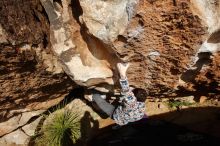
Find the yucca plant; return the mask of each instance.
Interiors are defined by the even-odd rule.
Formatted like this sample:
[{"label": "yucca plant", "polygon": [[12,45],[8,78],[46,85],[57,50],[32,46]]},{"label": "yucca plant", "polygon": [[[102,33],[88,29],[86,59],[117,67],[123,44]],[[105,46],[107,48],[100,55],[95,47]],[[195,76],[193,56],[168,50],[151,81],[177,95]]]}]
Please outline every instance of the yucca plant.
[{"label": "yucca plant", "polygon": [[169,100],[168,105],[170,108],[178,108],[184,106],[190,106],[194,104],[186,101],[173,100]]},{"label": "yucca plant", "polygon": [[54,114],[50,120],[43,126],[40,132],[40,136],[36,139],[36,145],[41,146],[70,146],[76,143],[77,140],[81,137],[80,128],[80,121],[79,114],[71,112],[70,110],[61,110]]}]

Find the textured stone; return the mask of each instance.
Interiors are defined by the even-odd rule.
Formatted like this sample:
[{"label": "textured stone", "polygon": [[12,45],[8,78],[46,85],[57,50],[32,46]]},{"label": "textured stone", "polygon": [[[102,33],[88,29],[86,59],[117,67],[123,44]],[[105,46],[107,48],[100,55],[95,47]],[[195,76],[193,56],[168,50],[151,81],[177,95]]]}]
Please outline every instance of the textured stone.
[{"label": "textured stone", "polygon": [[[190,8],[196,4],[188,1],[182,1],[175,4],[171,1],[146,1],[124,0],[105,1],[99,0],[94,1],[86,0],[79,0],[79,2],[73,2],[73,18],[66,12],[68,8],[64,6],[62,11],[57,12],[54,8],[54,3],[46,0],[41,0],[44,6],[50,19],[51,23],[51,42],[54,50],[61,61],[65,72],[77,83],[81,85],[98,89],[104,91],[113,90],[113,86],[105,86],[106,83],[110,85],[117,83],[118,76],[115,72],[115,64],[121,60],[131,62],[131,66],[128,71],[128,76],[131,86],[140,87],[148,90],[153,93],[177,90],[179,86],[190,87],[185,83],[192,82],[199,73],[202,67],[198,66],[192,70],[192,66],[201,62],[206,65],[205,61],[201,61],[201,49],[206,43],[206,39],[209,35],[210,31],[206,29],[206,24],[194,14],[198,14]],[[67,5],[67,1],[62,1],[62,5]],[[65,21],[69,23],[64,23],[64,13],[66,13]],[[70,39],[71,34],[68,32],[72,32],[73,39]],[[76,30],[81,29],[80,33]],[[214,25],[208,25],[209,28]],[[215,19],[214,14],[212,18]],[[60,36],[62,33],[62,39]]]},{"label": "textured stone", "polygon": [[0,123],[0,136],[1,136],[8,133],[12,131],[18,127],[19,127],[18,124],[19,121],[21,117],[21,115],[17,115],[19,116],[16,116],[12,118],[7,121]]},{"label": "textured stone", "polygon": [[166,103],[159,103],[158,106],[159,109],[163,109],[168,107],[164,104]]},{"label": "textured stone", "polygon": [[201,104],[207,101],[208,98],[205,96],[201,96],[199,100],[199,104],[200,102]]},{"label": "textured stone", "polygon": [[36,56],[37,55],[39,60],[41,60],[46,67],[46,71],[50,72],[54,74],[58,74],[63,73],[62,65],[60,63],[56,57],[56,56],[53,55],[53,54],[46,52],[47,51],[43,49],[38,47],[39,48],[34,48],[36,52]]},{"label": "textured stone", "polygon": [[172,1],[164,0],[166,1],[140,1],[136,9],[136,14],[133,19],[131,19],[126,31],[113,42],[115,49],[121,58],[122,59],[131,63],[131,65],[128,71],[128,78],[131,85],[149,90],[149,92],[156,94],[175,89],[179,84],[179,78],[184,71],[193,63],[191,58],[195,56],[201,42],[206,35],[206,31],[204,26],[199,18],[195,16],[189,8],[190,3],[186,1],[177,2],[177,6],[174,6]]},{"label": "textured stone", "polygon": [[89,30],[89,32],[98,38],[105,42],[113,41],[117,39],[118,35],[122,35],[125,30],[128,24],[130,18],[135,12],[133,7],[138,3],[138,0],[115,0],[111,1],[95,0],[80,0],[80,4],[82,8],[83,12],[82,19],[83,21],[86,25]]},{"label": "textured stone", "polygon": [[86,103],[79,99],[74,99],[73,101],[66,105],[65,109],[69,110],[73,112],[79,113],[81,117],[82,116],[86,113],[84,112],[89,112],[93,118],[95,120],[100,119],[100,116],[95,112],[94,112],[92,108],[88,106],[87,105]]},{"label": "textured stone", "polygon": [[30,111],[42,109],[46,109],[56,104],[64,98],[68,93],[75,85],[68,76],[64,74],[60,67],[57,62],[57,58],[47,49],[45,49],[40,44],[39,47],[28,47],[22,46],[17,48],[0,46],[0,88],[1,86],[0,95],[0,120],[1,122],[5,121],[12,116],[20,113]]},{"label": "textured stone", "polygon": [[[188,1],[182,1],[175,4],[171,1],[146,1],[124,0],[120,1],[116,0],[112,1],[107,1],[97,0],[96,2],[88,0],[79,0],[79,2],[73,2],[73,17],[67,12],[66,1],[62,1],[63,9],[55,10],[56,4],[47,0],[41,0],[42,3],[48,15],[51,22],[50,26],[52,48],[61,62],[66,73],[78,84],[104,91],[113,90],[113,86],[105,86],[107,85],[117,84],[118,75],[115,71],[115,64],[121,60],[130,62],[131,66],[128,71],[128,78],[132,86],[147,89],[152,93],[165,93],[169,91],[178,90],[179,85],[189,88],[188,82],[193,82],[203,67],[199,66],[195,69],[191,69],[192,66],[201,61],[201,53],[198,52],[202,47],[201,43],[205,44],[206,39],[209,35],[209,31],[206,30],[206,26],[191,8],[195,4]],[[204,60],[201,64],[206,64]]]},{"label": "textured stone", "polygon": [[[191,1],[192,5],[192,11],[200,17],[207,26],[209,35],[208,36],[201,46],[198,51],[198,53],[203,52],[209,52],[213,54],[219,51],[220,51],[220,13],[219,8],[220,10],[220,4],[218,1],[214,0],[203,0],[205,1],[199,0],[194,0],[196,1]],[[199,59],[198,57],[197,59]]]},{"label": "textured stone", "polygon": [[100,119],[100,116],[95,112],[94,111],[94,110],[83,101],[80,99],[75,99],[69,103],[63,108],[59,109],[54,112],[50,114],[44,122],[43,125],[45,125],[52,120],[54,116],[58,113],[63,112],[65,110],[72,111],[70,112],[77,113],[81,119],[84,115],[87,111],[91,115],[94,120],[96,120]]},{"label": "textured stone", "polygon": [[[67,93],[71,90],[74,83],[70,79],[74,80],[77,84],[107,92],[118,86],[118,75],[115,66],[116,62],[123,60],[131,63],[128,73],[128,77],[131,86],[138,87],[148,90],[153,95],[169,94],[184,87],[191,91],[198,90],[202,92],[204,88],[209,91],[218,88],[219,82],[219,54],[217,53],[209,59],[196,60],[195,57],[202,45],[209,37],[211,42],[216,42],[213,38],[218,38],[217,28],[213,29],[205,29],[213,26],[217,22],[218,18],[212,17],[213,22],[208,25],[202,16],[197,16],[196,10],[201,11],[199,8],[191,8],[191,6],[197,6],[205,1],[194,1],[193,4],[188,1],[178,1],[175,6],[172,1],[167,0],[161,1],[134,1],[123,0],[105,1],[98,0],[92,3],[88,0],[70,1],[64,0],[60,3],[56,1],[42,0],[43,6],[36,7],[37,1],[28,2],[25,4],[34,5],[33,10],[41,21],[35,25],[35,18],[30,19],[31,23],[19,23],[18,26],[13,26],[13,28],[22,28],[22,26],[29,28],[24,30],[16,29],[21,35],[17,36],[15,40],[16,44],[21,41],[23,43],[17,46],[5,47],[1,46],[0,53],[0,85],[3,90],[0,90],[1,100],[0,115],[7,118],[11,116],[14,111],[21,112],[23,108],[26,111],[36,110],[42,108],[46,109],[62,100]],[[14,36],[5,25],[1,23],[3,28],[10,37],[12,41]],[[13,23],[14,25],[15,21],[6,16],[4,11],[4,21]],[[34,31],[27,43],[24,38],[29,34],[29,29]],[[102,39],[97,33],[99,30],[103,30],[105,35]],[[7,6],[13,5],[8,1],[0,1]],[[31,49],[24,50],[24,44],[30,45]],[[25,12],[21,11],[21,18],[24,13],[29,13],[29,7]],[[207,7],[207,9],[216,10],[218,6],[213,7]],[[109,31],[101,29],[109,25]],[[70,78],[63,74],[55,74],[62,73],[62,69]],[[7,10],[7,13],[10,8],[6,7],[0,11]],[[31,29],[34,27],[38,28],[43,25],[42,29]],[[39,41],[44,44],[35,44]],[[33,17],[32,13],[27,17]],[[97,22],[101,22],[99,28]],[[120,20],[118,16],[124,17]],[[201,84],[201,81],[208,85]],[[38,36],[33,38],[33,34]],[[22,6],[20,4],[15,8]],[[22,18],[23,22],[27,21]]]},{"label": "textured stone", "polygon": [[20,119],[18,125],[19,123],[19,126],[26,124],[32,117],[39,115],[45,111],[46,110],[37,110],[39,111],[34,111],[22,113],[22,115]]},{"label": "textured stone", "polygon": [[28,146],[29,140],[30,142],[30,137],[28,136],[23,132],[21,132],[23,131],[19,129],[15,131],[0,138],[0,145],[3,146]]},{"label": "textured stone", "polygon": [[[47,0],[40,0],[47,13],[50,23],[50,39],[50,43],[56,58],[51,60],[47,59],[44,62],[49,65],[46,70],[59,73],[61,69],[54,69],[53,64],[61,64],[63,69],[77,84],[107,91],[113,89],[113,84],[117,83],[117,74],[115,71],[115,63],[122,60],[131,62],[131,67],[128,72],[128,77],[132,86],[140,87],[151,91],[155,93],[171,90],[176,90],[178,86],[183,85],[178,81],[181,76],[183,83],[192,81],[197,75],[202,67],[197,67],[194,72],[191,67],[199,60],[195,57],[198,53],[208,43],[217,41],[212,38],[218,38],[218,27],[212,28],[218,22],[217,18],[218,14],[215,8],[218,9],[217,5],[213,6],[213,1],[197,1],[191,3],[187,1],[180,1],[175,4],[171,1],[150,1],[120,0],[108,1],[96,0],[96,2],[88,0],[83,0],[71,2],[66,0],[61,1],[61,3]],[[39,23],[47,22],[42,14],[42,7],[36,10],[37,17],[42,18]],[[49,26],[45,23],[44,29],[39,31],[39,35],[46,33],[45,29]],[[212,22],[203,18],[210,18],[205,16],[210,11]],[[210,10],[204,8],[204,3],[210,4]],[[200,19],[194,14],[198,14],[204,9],[204,14],[199,15]],[[42,59],[49,58],[44,51]],[[191,76],[188,81],[184,80],[187,75]],[[28,4],[36,6],[37,2],[29,3]],[[32,24],[27,27],[33,28]],[[193,6],[197,8],[189,9]],[[69,5],[74,6],[70,9]],[[208,25],[208,30],[205,29]],[[112,86],[105,86],[107,84]]]},{"label": "textured stone", "polygon": [[[114,75],[109,67],[109,63],[103,57],[105,51],[99,52],[102,46],[101,42],[98,42],[98,40],[85,36],[79,32],[80,26],[77,22],[77,19],[72,18],[69,14],[69,9],[65,6],[69,4],[67,0],[62,1],[63,8],[60,12],[56,10],[53,2],[48,0],[40,0],[45,9],[48,15],[50,22],[50,40],[52,47],[52,49],[61,62],[63,68],[66,73],[76,82],[81,85],[88,86],[101,83],[106,82],[113,85],[113,81],[109,79]],[[85,42],[85,38],[89,43]],[[97,58],[97,53],[99,55]],[[74,36],[71,35],[74,34]]]},{"label": "textured stone", "polygon": [[13,117],[4,122],[0,123],[0,136],[4,135],[11,132],[12,131],[26,124],[31,118],[40,114],[44,112],[46,110],[37,110],[39,111],[26,112]]},{"label": "textured stone", "polygon": [[24,43],[28,43],[35,44],[42,43],[45,38],[48,31],[48,21],[46,16],[43,11],[43,9],[41,5],[39,0],[33,0],[29,1],[23,0],[1,0],[0,3],[0,23],[4,29],[7,33],[7,38],[10,43],[14,45],[19,45]]},{"label": "textured stone", "polygon": [[0,44],[4,43],[8,43],[6,33],[2,27],[0,23]]},{"label": "textured stone", "polygon": [[22,127],[22,129],[25,133],[26,134],[29,136],[34,136],[35,134],[36,129],[40,121],[43,117],[41,116],[39,117],[35,120],[29,124],[26,125]]},{"label": "textured stone", "polygon": [[[128,70],[128,78],[131,86],[138,87],[148,90],[151,96],[167,96],[165,94],[177,96],[184,96],[193,95],[194,97],[206,95],[209,93],[217,93],[220,89],[220,77],[219,28],[220,23],[219,2],[215,0],[176,1],[166,0],[161,1],[157,0],[147,0],[143,1],[129,0],[64,0],[60,1],[46,0],[34,0],[30,1],[18,0],[0,0],[1,23],[0,30],[0,47],[0,112],[1,126],[0,131],[1,135],[6,134],[25,124],[33,115],[20,114],[42,109],[47,109],[61,101],[71,90],[76,83],[89,89],[94,88],[103,92],[108,92],[113,90],[118,87],[118,74],[115,67],[117,62],[122,61],[128,61],[132,64]],[[71,107],[80,110],[84,107],[84,103],[74,101]],[[29,134],[33,134],[33,128],[30,132]],[[159,108],[157,106],[148,108]]]},{"label": "textured stone", "polygon": [[187,97],[183,97],[177,98],[178,100],[189,103],[195,103],[194,96],[185,96]]}]

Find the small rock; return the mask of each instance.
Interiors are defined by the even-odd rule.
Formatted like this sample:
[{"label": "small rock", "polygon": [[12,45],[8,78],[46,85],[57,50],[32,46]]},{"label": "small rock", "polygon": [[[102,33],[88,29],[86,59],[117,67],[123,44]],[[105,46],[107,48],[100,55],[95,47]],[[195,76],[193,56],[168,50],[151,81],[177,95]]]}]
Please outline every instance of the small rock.
[{"label": "small rock", "polygon": [[5,31],[3,29],[0,23],[0,44],[3,43],[8,43],[7,39],[7,35]]},{"label": "small rock", "polygon": [[44,116],[40,116],[40,117],[36,119],[36,120],[29,124],[22,127],[22,129],[26,134],[30,136],[34,136],[35,132],[36,129],[40,121],[43,117]]},{"label": "small rock", "polygon": [[109,99],[116,100],[117,98],[113,96]]},{"label": "small rock", "polygon": [[216,99],[213,101],[218,102],[219,102],[219,99]]},{"label": "small rock", "polygon": [[8,120],[4,122],[0,123],[0,136],[1,136],[10,132],[17,128],[19,125],[18,124],[21,117],[21,114],[20,114],[16,116],[15,116],[12,118],[11,118]]},{"label": "small rock", "polygon": [[28,146],[28,145],[30,138],[29,136],[28,136],[23,132],[19,129],[15,131],[4,136],[0,138],[0,145],[3,146],[13,146],[11,145],[15,146],[17,145],[20,146]]},{"label": "small rock", "polygon": [[185,96],[187,97],[183,97],[179,98],[180,101],[184,101],[190,103],[195,103],[194,96]]},{"label": "small rock", "polygon": [[158,98],[156,98],[151,101],[153,102],[160,102],[160,99]]},{"label": "small rock", "polygon": [[207,97],[205,96],[201,96],[199,100],[199,104],[200,102],[201,104],[207,101]]},{"label": "small rock", "polygon": [[157,51],[153,51],[149,53],[148,56],[160,56],[160,53]]},{"label": "small rock", "polygon": [[109,92],[108,87],[103,87],[105,86],[101,87],[95,87],[95,89],[99,91],[104,93],[108,93]]},{"label": "small rock", "polygon": [[24,45],[20,48],[19,48],[21,52],[28,51],[26,50],[31,50],[31,45],[30,44],[26,44]]},{"label": "small rock", "polygon": [[33,111],[22,113],[22,116],[19,121],[19,126],[26,124],[28,121],[28,119],[29,121],[32,117],[37,116],[44,112],[46,110],[35,110],[37,111]]},{"label": "small rock", "polygon": [[167,107],[162,103],[159,103],[158,106],[159,109],[163,109]]},{"label": "small rock", "polygon": [[110,40],[112,42],[117,39],[118,35],[122,34],[125,30],[127,27],[129,21],[128,17],[132,17],[132,13],[134,8],[134,6],[131,1],[124,0],[122,1],[110,1],[92,0],[94,1],[86,0],[81,0],[80,3],[81,6],[83,11],[84,12],[82,17],[83,21],[86,25],[90,33],[92,34],[101,40],[105,42]]},{"label": "small rock", "polygon": [[185,105],[181,106],[181,109],[186,109],[190,107],[186,106],[183,106]]},{"label": "small rock", "polygon": [[166,102],[169,101],[169,98],[162,98],[161,100],[162,102]]},{"label": "small rock", "polygon": [[86,105],[87,104],[82,101],[83,100],[78,99],[74,99],[74,100],[70,102],[70,103],[66,105],[64,109],[74,111],[72,112],[76,112],[80,114],[80,116],[83,116],[86,111],[90,112],[90,113],[94,120],[100,119],[100,116],[96,113],[94,112],[92,108]]},{"label": "small rock", "polygon": [[16,116],[13,117],[4,122],[0,123],[0,136],[4,135],[5,134],[9,133],[14,130],[20,126],[22,126],[26,124],[31,118],[40,114],[44,112],[46,110],[36,110],[38,111],[25,112]]}]

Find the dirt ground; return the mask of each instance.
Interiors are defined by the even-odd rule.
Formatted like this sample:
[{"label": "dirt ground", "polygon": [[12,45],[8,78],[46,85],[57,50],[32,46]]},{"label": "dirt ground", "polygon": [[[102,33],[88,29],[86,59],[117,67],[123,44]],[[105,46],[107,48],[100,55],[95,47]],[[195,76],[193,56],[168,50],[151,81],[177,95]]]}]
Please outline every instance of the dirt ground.
[{"label": "dirt ground", "polygon": [[[200,101],[196,102],[193,100],[193,96],[187,96],[189,97],[176,98],[171,102],[176,103],[173,101],[181,101],[180,105],[171,107],[169,104],[171,99],[167,98],[160,99],[158,98],[148,98],[146,102],[146,115],[147,113],[149,119],[152,119],[165,121],[182,126],[186,128],[191,130],[208,134],[213,136],[220,137],[220,124],[219,126],[220,118],[220,100],[215,96],[216,98],[209,99],[209,98],[204,96],[200,98]],[[114,121],[109,118],[105,119],[100,119],[99,122],[99,127],[100,129],[108,126],[115,123],[114,122]],[[188,105],[184,105],[184,102],[188,103],[192,103]]]}]

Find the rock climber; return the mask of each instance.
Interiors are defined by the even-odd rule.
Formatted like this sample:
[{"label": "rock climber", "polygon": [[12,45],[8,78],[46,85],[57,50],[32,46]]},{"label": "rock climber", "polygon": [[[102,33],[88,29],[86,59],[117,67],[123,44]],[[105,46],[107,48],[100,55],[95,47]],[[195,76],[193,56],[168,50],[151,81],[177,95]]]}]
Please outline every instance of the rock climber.
[{"label": "rock climber", "polygon": [[96,93],[92,95],[86,95],[85,98],[91,102],[95,102],[100,109],[104,112],[111,118],[120,126],[128,124],[128,123],[138,121],[142,119],[142,118],[146,118],[145,112],[145,108],[146,92],[145,90],[138,88],[134,89],[129,86],[129,83],[126,74],[127,70],[129,66],[129,63],[118,63],[117,66],[118,71],[120,76],[119,83],[120,81],[121,90],[121,94],[122,96],[120,97],[121,103],[117,106],[115,106],[107,102],[103,97],[103,95]]}]

